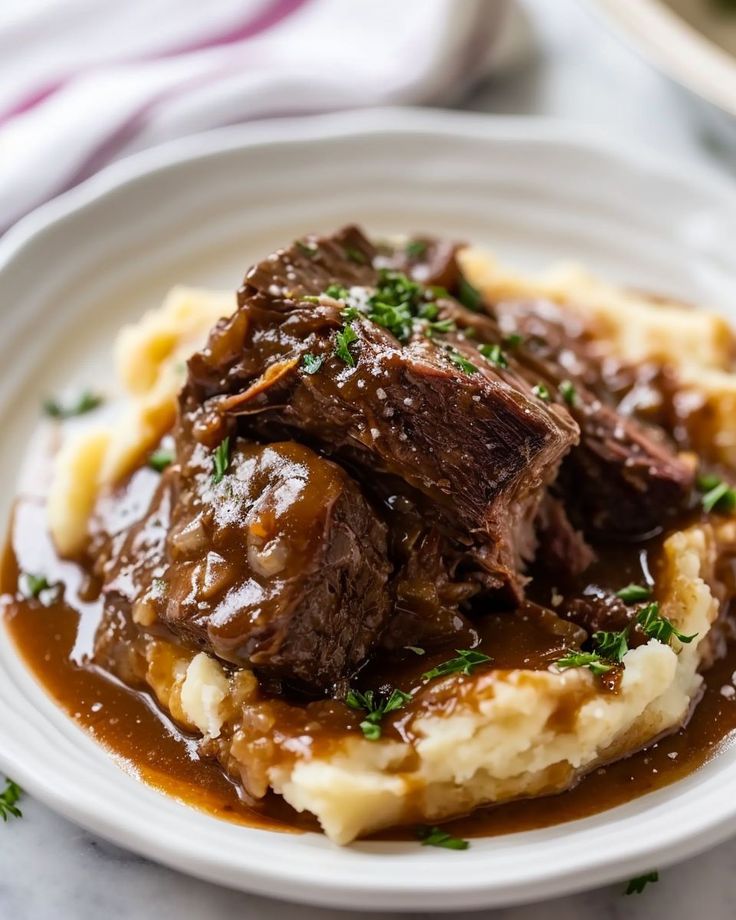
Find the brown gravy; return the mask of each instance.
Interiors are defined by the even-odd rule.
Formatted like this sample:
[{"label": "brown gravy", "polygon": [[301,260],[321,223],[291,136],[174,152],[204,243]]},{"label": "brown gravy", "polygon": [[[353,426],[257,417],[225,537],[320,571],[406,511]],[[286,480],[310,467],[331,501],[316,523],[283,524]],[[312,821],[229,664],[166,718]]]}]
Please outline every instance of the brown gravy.
[{"label": "brown gravy", "polygon": [[[46,538],[45,509],[42,500],[30,497],[19,500],[2,571],[3,610],[8,631],[30,669],[57,703],[130,771],[155,788],[219,818],[256,827],[282,831],[319,830],[313,817],[298,815],[276,795],[253,807],[247,803],[217,765],[198,756],[195,738],[184,733],[163,714],[147,692],[130,689],[94,665],[91,659],[92,641],[101,612],[99,602],[85,600],[84,572],[76,565],[58,559]],[[487,808],[448,823],[452,833],[469,837],[501,834],[540,828],[592,815],[674,782],[697,769],[733,739],[736,728],[736,698],[724,696],[720,689],[732,686],[736,666],[736,645],[730,644],[725,657],[706,673],[706,690],[687,727],[629,758],[594,771],[566,793]],[[50,582],[64,581],[66,599],[45,605],[14,598],[22,571],[44,572]],[[523,653],[533,659],[540,653],[533,623],[522,621],[518,631]],[[508,619],[489,617],[488,630],[491,644],[508,630]],[[375,839],[407,839],[411,832],[401,828],[378,834]],[[421,670],[427,668],[427,659],[416,666]]]}]

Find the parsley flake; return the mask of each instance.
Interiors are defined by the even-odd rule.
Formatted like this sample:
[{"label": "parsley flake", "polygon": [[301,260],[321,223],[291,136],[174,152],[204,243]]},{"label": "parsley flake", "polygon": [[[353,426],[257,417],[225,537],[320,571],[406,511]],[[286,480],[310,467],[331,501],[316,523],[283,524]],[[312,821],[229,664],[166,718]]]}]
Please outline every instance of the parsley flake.
[{"label": "parsley flake", "polygon": [[550,392],[548,388],[545,384],[540,383],[536,385],[532,388],[532,393],[537,397],[543,401],[550,401]]},{"label": "parsley flake", "polygon": [[718,477],[713,475],[698,476],[697,487],[704,492],[701,501],[703,510],[709,513],[713,511],[728,513],[736,510],[736,490]]},{"label": "parsley flake", "polygon": [[426,317],[426,304],[423,304],[423,287],[402,273],[384,269],[380,271],[375,291],[368,301],[368,318],[387,329],[401,341],[408,340],[411,330],[413,318],[418,315],[431,319],[436,318],[437,312],[431,317]]},{"label": "parsley flake", "polygon": [[149,467],[160,473],[174,462],[175,456],[172,450],[164,448],[159,448],[150,455],[147,462]]},{"label": "parsley flake", "polygon": [[363,692],[356,690],[350,690],[345,698],[346,705],[355,710],[365,710],[367,714],[365,719],[359,724],[365,738],[372,741],[381,738],[381,722],[384,716],[403,707],[412,699],[411,695],[395,688],[388,697],[380,698],[374,691],[370,690]]},{"label": "parsley flake", "polygon": [[318,372],[324,362],[324,356],[317,356],[310,353],[305,353],[302,358],[302,362],[305,373],[312,375]]},{"label": "parsley flake", "polygon": [[570,652],[555,662],[558,668],[562,670],[573,668],[587,667],[594,675],[599,676],[609,671],[614,667],[613,663],[605,661],[597,652]]},{"label": "parsley flake", "polygon": [[658,871],[654,870],[643,875],[632,879],[629,881],[625,892],[626,895],[637,894],[641,894],[644,890],[647,884],[658,882],[659,878]]},{"label": "parsley flake", "polygon": [[460,281],[458,288],[458,300],[468,309],[475,312],[479,311],[483,302],[481,293],[463,277]]},{"label": "parsley flake", "polygon": [[478,367],[468,360],[459,352],[455,349],[449,349],[447,353],[448,359],[458,368],[468,374],[473,374],[478,372]]},{"label": "parsley flake", "polygon": [[11,780],[6,778],[6,785],[4,790],[0,795],[0,816],[5,823],[10,816],[17,818],[22,818],[22,811],[17,807],[17,803],[22,795],[22,791],[18,785]]},{"label": "parsley flake", "polygon": [[313,244],[306,243],[298,239],[295,243],[296,247],[305,255],[310,258],[314,258],[318,252],[318,247]]},{"label": "parsley flake", "polygon": [[344,286],[337,284],[331,284],[325,289],[324,294],[327,296],[337,300],[346,300],[350,295],[349,290]]},{"label": "parsley flake", "polygon": [[46,415],[50,417],[62,420],[85,414],[99,407],[104,401],[100,395],[96,394],[88,390],[84,390],[74,402],[65,405],[54,399],[48,398],[43,404],[43,410]]},{"label": "parsley flake", "polygon": [[448,318],[437,321],[428,321],[426,324],[426,332],[429,337],[435,332],[443,334],[457,330],[454,320]]},{"label": "parsley flake", "polygon": [[511,333],[504,337],[502,341],[505,346],[511,349],[515,348],[522,344],[524,340],[524,336],[519,333]]},{"label": "parsley flake", "polygon": [[622,600],[627,604],[631,604],[646,600],[650,597],[652,592],[649,586],[631,583],[623,588],[616,592],[616,596]]},{"label": "parsley flake", "polygon": [[375,297],[371,299],[369,317],[374,322],[390,331],[400,341],[408,340],[411,330],[413,316],[408,304],[402,303],[395,305],[378,301]]},{"label": "parsley flake", "polygon": [[368,264],[368,259],[362,251],[353,247],[344,247],[345,256],[348,260],[360,265],[364,265]]},{"label": "parsley flake", "polygon": [[427,253],[428,245],[425,241],[419,240],[412,240],[406,244],[405,251],[406,256],[411,259],[420,259]]},{"label": "parsley flake", "polygon": [[492,660],[490,657],[482,653],[471,650],[456,650],[458,657],[446,661],[426,672],[421,676],[423,681],[456,673],[470,675],[473,668],[480,664],[486,663]]},{"label": "parsley flake", "polygon": [[493,364],[500,368],[504,368],[508,367],[508,361],[501,347],[497,344],[493,345],[488,344],[480,346],[479,350],[482,355]]},{"label": "parsley flake", "polygon": [[28,572],[24,573],[25,587],[25,596],[29,598],[38,598],[41,592],[51,587],[45,575],[39,575]]},{"label": "parsley flake", "polygon": [[219,484],[223,479],[228,469],[230,461],[230,439],[227,435],[213,452],[213,464],[212,479],[214,484]]},{"label": "parsley flake", "polygon": [[432,846],[455,850],[464,850],[470,847],[469,841],[456,837],[438,827],[419,826],[416,831],[417,836],[423,846]]},{"label": "parsley flake", "polygon": [[651,602],[640,609],[637,615],[637,621],[647,636],[668,645],[673,635],[681,643],[688,644],[698,635],[697,633],[687,636],[678,631],[670,620],[660,614],[660,607],[658,602]]},{"label": "parsley flake", "polygon": [[419,656],[423,656],[425,653],[425,649],[417,646],[405,646],[405,649],[410,651]]},{"label": "parsley flake", "polygon": [[350,344],[357,340],[357,335],[352,326],[346,325],[341,331],[336,334],[334,354],[338,357],[345,363],[351,367],[355,366],[355,359],[349,349]]},{"label": "parsley flake", "polygon": [[596,631],[592,637],[593,642],[596,646],[596,651],[600,656],[613,662],[620,663],[628,650],[628,628],[618,631]]},{"label": "parsley flake", "polygon": [[63,589],[62,584],[49,582],[46,576],[42,574],[36,574],[29,572],[24,572],[22,575],[23,582],[22,589],[23,596],[28,599],[34,599],[38,600],[45,606],[49,606],[58,600]]},{"label": "parsley flake", "polygon": [[559,386],[559,392],[563,399],[569,406],[573,406],[575,403],[577,395],[575,387],[571,381],[567,380],[563,380]]}]

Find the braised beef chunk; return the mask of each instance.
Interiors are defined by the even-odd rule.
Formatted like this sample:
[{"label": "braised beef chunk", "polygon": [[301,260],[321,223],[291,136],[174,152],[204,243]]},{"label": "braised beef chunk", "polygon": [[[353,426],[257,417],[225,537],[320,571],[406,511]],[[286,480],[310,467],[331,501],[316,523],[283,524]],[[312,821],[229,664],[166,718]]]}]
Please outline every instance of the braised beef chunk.
[{"label": "braised beef chunk", "polygon": [[[477,558],[499,586],[514,583],[531,540],[522,532],[534,515],[541,487],[554,478],[561,455],[567,450],[573,435],[521,390],[506,385],[491,371],[468,372],[452,365],[434,342],[411,342],[402,348],[389,340],[389,335],[366,321],[353,323],[361,356],[354,367],[345,367],[340,358],[328,357],[319,375],[299,374],[285,404],[279,389],[261,391],[249,404],[248,428],[267,435],[282,429],[306,438],[328,452],[373,472],[401,476],[406,483],[432,500],[447,529],[471,534],[482,547]],[[234,401],[228,405],[238,413],[245,404]]]},{"label": "braised beef chunk", "polygon": [[182,481],[167,543],[168,566],[159,595],[160,618],[172,629],[228,662],[251,665],[263,675],[283,678],[313,689],[327,688],[339,678],[348,676],[367,656],[388,617],[391,600],[387,585],[390,568],[386,554],[386,530],[353,482],[342,469],[295,442],[260,445],[235,442],[222,480],[213,475],[213,456],[201,446],[190,460],[190,475]]},{"label": "braised beef chunk", "polygon": [[584,643],[595,631],[628,629],[633,644],[644,640],[631,611],[611,590],[589,586],[602,538],[625,546],[664,526],[691,500],[693,472],[678,456],[666,430],[627,416],[618,404],[627,386],[624,374],[603,359],[590,328],[557,305],[541,302],[484,304],[459,273],[455,244],[418,237],[404,244],[372,243],[354,226],[330,236],[306,238],[258,263],[246,275],[235,314],[217,324],[205,348],[190,359],[175,432],[176,462],[165,471],[145,513],[128,528],[111,527],[97,542],[109,630],[100,638],[112,651],[123,620],[171,635],[233,664],[252,666],[261,677],[319,695],[341,684],[374,657],[399,661],[421,648],[432,656],[484,642],[484,622],[504,632],[504,616],[522,618],[531,637],[552,633],[554,652]]},{"label": "braised beef chunk", "polygon": [[157,628],[160,623],[188,642],[234,664],[251,666],[263,676],[282,679],[311,691],[324,691],[363,662],[383,630],[393,599],[388,583],[391,568],[386,553],[386,530],[356,485],[342,469],[295,442],[256,445],[238,441],[222,458],[227,470],[218,483],[213,475],[213,455],[201,445],[194,445],[181,469],[174,465],[164,473],[145,516],[122,534],[110,536],[109,561],[102,564],[107,625],[97,640],[108,649],[120,614],[126,613],[142,626]]},{"label": "braised beef chunk", "polygon": [[[502,351],[504,363],[522,377],[543,387],[549,399],[564,403],[580,429],[580,442],[568,453],[555,487],[575,525],[586,533],[632,537],[652,532],[689,506],[694,482],[694,470],[676,455],[674,442],[661,430],[618,412],[602,361],[583,324],[553,304],[537,301],[530,303],[504,303],[485,307],[492,315],[472,313],[457,304],[446,304],[444,311],[461,331],[471,326],[479,339],[496,344]],[[504,346],[514,334],[521,336],[521,341]]]},{"label": "braised beef chunk", "polygon": [[190,361],[190,381],[185,405],[214,397],[209,406],[225,417],[238,417],[238,431],[264,438],[295,436],[361,470],[363,479],[380,473],[396,476],[434,502],[443,527],[477,546],[475,556],[495,587],[508,587],[518,598],[524,580],[519,570],[534,548],[533,518],[544,486],[555,478],[560,460],[578,436],[565,407],[548,405],[534,395],[530,383],[479,358],[473,346],[473,362],[464,343],[448,341],[430,318],[439,308],[420,287],[372,268],[376,252],[358,231],[350,227],[333,238],[307,240],[252,268],[239,297],[240,312],[216,333],[207,350]]},{"label": "braised beef chunk", "polygon": [[596,558],[595,552],[570,522],[562,502],[551,495],[547,495],[541,504],[536,522],[539,539],[537,558],[540,565],[551,572],[560,572],[573,577],[582,574]]},{"label": "braised beef chunk", "polygon": [[106,612],[132,618],[138,622],[150,623],[156,616],[149,599],[151,588],[166,567],[166,543],[171,521],[172,508],[176,501],[179,472],[172,466],[162,477],[145,467],[136,472],[122,490],[102,502],[93,526],[91,553],[95,572],[102,579]]},{"label": "braised beef chunk", "polygon": [[[436,529],[413,536],[404,553],[399,552],[403,560],[395,579],[395,606],[381,641],[381,648],[391,651],[413,647],[428,649],[451,646],[466,648],[477,645],[477,635],[470,621],[461,611],[461,606],[478,593],[479,585],[471,580],[461,578],[453,569],[456,555]],[[398,528],[393,520],[392,532],[398,529],[405,533],[404,527]]]},{"label": "braised beef chunk", "polygon": [[574,520],[590,534],[596,532],[612,537],[619,535],[644,535],[662,526],[686,506],[694,484],[694,470],[676,457],[672,448],[656,439],[631,419],[624,419],[611,408],[600,405],[594,408],[584,405],[577,414],[585,435],[579,448],[568,457],[562,469],[558,486],[574,516]]}]

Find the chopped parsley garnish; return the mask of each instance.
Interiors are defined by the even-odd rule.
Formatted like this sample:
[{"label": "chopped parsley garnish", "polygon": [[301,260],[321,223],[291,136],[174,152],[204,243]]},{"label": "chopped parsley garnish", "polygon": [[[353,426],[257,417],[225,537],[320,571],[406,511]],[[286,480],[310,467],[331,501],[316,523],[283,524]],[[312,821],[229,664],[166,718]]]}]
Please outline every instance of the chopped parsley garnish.
[{"label": "chopped parsley garnish", "polygon": [[22,589],[23,596],[29,599],[38,599],[45,607],[53,604],[59,597],[63,589],[61,584],[49,582],[46,576],[42,574],[36,574],[29,572],[23,572],[22,577],[23,582]]},{"label": "chopped parsley garnish", "polygon": [[6,778],[6,785],[4,790],[0,795],[0,816],[5,823],[10,816],[17,818],[22,818],[22,811],[17,807],[17,803],[22,795],[22,791],[18,785],[11,780]]},{"label": "chopped parsley garnish", "polygon": [[88,390],[84,390],[74,402],[64,405],[54,399],[47,399],[43,405],[43,410],[46,415],[53,418],[62,419],[66,419],[84,414],[93,410],[100,406],[103,401],[102,397]]},{"label": "chopped parsley garnish", "polygon": [[349,260],[357,264],[364,265],[368,264],[368,259],[362,251],[352,247],[344,247],[345,256]]},{"label": "chopped parsley garnish", "polygon": [[473,374],[478,372],[478,367],[468,360],[455,349],[449,349],[447,353],[448,359],[458,368],[468,374]]},{"label": "chopped parsley garnish", "polygon": [[535,396],[544,401],[550,401],[550,392],[548,388],[545,384],[540,383],[536,385],[532,388],[532,392]]},{"label": "chopped parsley garnish", "polygon": [[519,333],[511,333],[503,338],[503,344],[507,347],[512,349],[517,347],[524,342],[524,337]]},{"label": "chopped parsley garnish", "polygon": [[573,668],[587,667],[594,675],[599,676],[609,671],[614,667],[613,663],[605,661],[597,652],[571,652],[554,662],[562,670]]},{"label": "chopped parsley garnish", "polygon": [[377,301],[375,297],[371,298],[369,318],[379,325],[387,329],[401,341],[406,341],[409,337],[411,330],[413,317],[409,304],[401,303],[395,305]]},{"label": "chopped parsley garnish", "polygon": [[[453,331],[457,327],[452,319],[437,320],[439,309],[436,304],[426,301],[431,292],[402,273],[381,268],[375,290],[360,309],[353,305],[346,307],[341,315],[348,322],[359,318],[368,319],[392,333],[401,342],[408,342],[416,319],[424,320],[425,331],[428,335]],[[351,294],[348,290],[338,285],[331,285],[324,294],[345,301]],[[342,355],[346,363],[352,363]]]},{"label": "chopped parsley garnish", "polygon": [[572,382],[568,380],[563,380],[559,386],[559,392],[563,399],[569,406],[574,406],[576,399],[576,389]]},{"label": "chopped parsley garnish", "polygon": [[346,300],[350,295],[349,290],[343,286],[338,284],[331,284],[325,289],[324,294],[329,297],[339,300]]},{"label": "chopped parsley garnish", "polygon": [[486,344],[479,347],[479,351],[485,358],[495,365],[501,368],[505,368],[508,367],[508,361],[501,347],[497,345]]},{"label": "chopped parsley garnish", "polygon": [[718,477],[709,474],[698,477],[697,486],[704,493],[701,500],[703,509],[709,513],[713,511],[727,513],[736,509],[736,490]]},{"label": "chopped parsley garnish", "polygon": [[419,240],[413,240],[406,244],[405,251],[406,255],[411,259],[421,259],[426,254],[428,246],[426,242]]},{"label": "chopped parsley garnish", "polygon": [[300,298],[302,302],[306,302],[312,304],[319,304],[321,301],[321,295],[304,295]]},{"label": "chopped parsley garnish", "polygon": [[672,622],[667,618],[661,615],[658,602],[652,602],[641,608],[637,615],[637,621],[647,636],[668,645],[673,635],[682,643],[688,644],[698,635],[697,633],[687,636],[678,631]]},{"label": "chopped parsley garnish", "polygon": [[353,328],[348,324],[341,331],[336,334],[334,354],[338,357],[345,363],[351,367],[355,367],[355,359],[349,349],[350,344],[357,340],[357,335]]},{"label": "chopped parsley garnish", "polygon": [[230,461],[230,439],[227,435],[213,452],[213,464],[212,479],[215,484],[221,483],[228,469]]},{"label": "chopped parsley garnish", "polygon": [[365,719],[360,723],[360,727],[365,737],[369,740],[378,740],[381,736],[381,721],[385,715],[401,708],[412,699],[411,695],[395,688],[388,697],[380,698],[374,691],[370,690],[363,692],[355,690],[350,690],[345,698],[346,705],[355,710],[365,710],[367,714]]},{"label": "chopped parsley garnish", "polygon": [[632,879],[629,881],[625,892],[626,895],[637,894],[641,894],[644,890],[647,884],[658,882],[659,878],[658,872],[654,870],[643,875]]},{"label": "chopped parsley garnish", "polygon": [[419,826],[416,831],[417,836],[423,846],[432,846],[456,850],[465,850],[470,846],[469,841],[453,836],[439,827]]},{"label": "chopped parsley garnish", "polygon": [[465,307],[475,312],[479,311],[482,305],[482,294],[463,277],[460,281],[458,288],[458,299]]},{"label": "chopped parsley garnish", "polygon": [[436,321],[428,321],[426,324],[426,334],[431,337],[432,334],[436,332],[442,334],[454,331],[456,331],[456,325],[453,319],[447,319]]},{"label": "chopped parsley garnish", "polygon": [[432,319],[436,318],[437,312],[431,317],[426,317],[426,306],[423,302],[423,287],[409,278],[405,274],[384,269],[380,271],[378,283],[374,293],[368,300],[368,318],[387,329],[401,341],[406,341],[410,336],[413,318],[417,316]]},{"label": "chopped parsley garnish", "polygon": [[28,572],[24,573],[25,587],[25,595],[29,598],[38,598],[42,591],[49,589],[51,585],[48,581],[45,575],[39,575]]},{"label": "chopped parsley garnish", "polygon": [[159,448],[150,455],[148,459],[148,466],[158,472],[161,472],[174,462],[175,457],[174,453],[171,449]]},{"label": "chopped parsley garnish", "polygon": [[305,372],[310,375],[317,373],[324,362],[324,356],[317,356],[310,353],[305,353],[302,358],[302,362]]},{"label": "chopped parsley garnish", "polygon": [[296,247],[304,254],[310,258],[314,258],[318,252],[318,247],[315,245],[306,243],[298,239],[295,243]]},{"label": "chopped parsley garnish", "polygon": [[33,572],[23,572],[24,589],[23,593],[26,598],[40,598],[43,591],[47,591],[57,586],[52,584],[45,575],[34,575]]},{"label": "chopped parsley garnish", "polygon": [[650,597],[652,592],[649,586],[631,583],[623,588],[616,592],[616,596],[622,600],[627,604],[631,604],[646,600]]},{"label": "chopped parsley garnish", "polygon": [[592,635],[592,640],[596,647],[597,654],[610,661],[620,663],[628,650],[628,628],[618,631],[597,631]]},{"label": "chopped parsley garnish", "polygon": [[425,649],[417,646],[405,646],[406,649],[410,651],[419,656],[423,656],[425,653]]},{"label": "chopped parsley garnish", "polygon": [[491,661],[490,657],[482,653],[471,650],[457,650],[457,657],[446,661],[426,672],[422,676],[422,680],[426,681],[435,678],[457,673],[470,675],[473,668],[478,665]]}]

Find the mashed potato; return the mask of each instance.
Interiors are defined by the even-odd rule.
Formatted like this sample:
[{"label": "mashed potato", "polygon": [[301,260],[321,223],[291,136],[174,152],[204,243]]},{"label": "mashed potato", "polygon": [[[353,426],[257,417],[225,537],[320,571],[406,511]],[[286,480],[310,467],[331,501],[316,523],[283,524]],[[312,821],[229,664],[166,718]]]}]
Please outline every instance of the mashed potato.
[{"label": "mashed potato", "polygon": [[[579,773],[638,748],[684,721],[702,683],[697,669],[710,650],[709,630],[718,613],[718,588],[714,573],[721,545],[734,542],[733,522],[694,526],[667,538],[658,590],[662,611],[683,633],[698,635],[691,644],[671,647],[654,640],[627,653],[619,694],[606,693],[588,670],[495,670],[439,679],[419,691],[412,702],[408,741],[385,736],[375,742],[347,730],[324,752],[286,736],[277,748],[269,739],[270,716],[250,671],[227,671],[212,656],[187,651],[154,638],[147,640],[145,679],[165,708],[186,728],[200,733],[231,774],[242,779],[252,795],[263,795],[270,786],[298,810],[314,813],[330,839],[342,844],[382,827],[408,821],[429,822],[488,803],[563,790]],[[155,446],[173,423],[183,360],[203,342],[212,323],[234,307],[230,296],[177,288],[161,307],[119,335],[116,368],[127,403],[121,423],[113,429],[83,434],[60,451],[49,502],[50,528],[61,552],[72,552],[85,543],[87,521],[100,487],[118,479]],[[733,335],[720,318],[610,287],[578,271],[560,270],[531,281],[511,274],[474,249],[460,255],[466,275],[489,297],[545,296],[585,314],[616,351],[627,360],[664,360],[679,371],[684,393],[710,407],[707,430],[724,458],[736,461],[736,381],[729,371],[733,354]],[[433,705],[439,693],[451,696],[456,703],[448,710]]]},{"label": "mashed potato", "polygon": [[212,326],[235,309],[235,299],[231,293],[176,287],[169,293],[161,307],[144,315],[138,323],[125,327],[120,331],[115,348],[115,366],[124,404],[115,426],[84,433],[65,444],[57,457],[49,497],[49,527],[57,549],[64,555],[74,555],[84,547],[89,517],[101,488],[120,479],[140,462],[172,428],[176,416],[177,396],[184,378],[186,361],[192,353],[202,347]]},{"label": "mashed potato", "polygon": [[[661,609],[684,633],[698,633],[694,642],[674,648],[655,641],[628,651],[619,694],[604,692],[588,670],[509,670],[448,677],[419,692],[414,701],[410,743],[391,740],[368,741],[359,734],[345,732],[326,753],[313,753],[309,744],[298,744],[298,733],[273,756],[265,768],[266,783],[297,810],[314,813],[329,837],[341,845],[377,829],[404,822],[433,822],[487,803],[559,791],[592,766],[621,756],[683,722],[702,683],[698,669],[719,604],[705,579],[713,572],[720,536],[708,525],[673,534],[664,544]],[[179,651],[161,642],[150,643],[148,680],[165,707],[212,738],[222,738],[221,759],[247,782],[264,768],[258,753],[260,738],[252,745],[242,741],[266,715],[253,680],[244,694],[241,671],[228,679],[219,663],[201,652],[182,665]],[[449,715],[432,705],[438,694],[451,695],[458,701]]]}]

